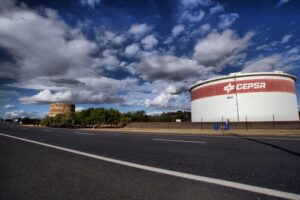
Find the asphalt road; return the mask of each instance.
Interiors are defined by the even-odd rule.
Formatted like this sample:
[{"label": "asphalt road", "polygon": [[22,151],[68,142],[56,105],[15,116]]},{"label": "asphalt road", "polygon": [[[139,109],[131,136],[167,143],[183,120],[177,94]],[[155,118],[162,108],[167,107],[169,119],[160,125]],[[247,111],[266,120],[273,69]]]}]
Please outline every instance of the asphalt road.
[{"label": "asphalt road", "polygon": [[[70,129],[34,128],[0,124],[0,199],[139,199],[255,199],[281,199],[275,194],[280,193],[295,194],[294,198],[298,200],[300,192],[300,137],[295,136],[287,137],[251,137],[227,136],[207,136],[159,134],[131,134],[112,132],[93,132]],[[102,157],[139,165],[151,168],[146,170],[120,163],[115,163],[103,160]],[[174,174],[158,173],[154,170],[168,170]],[[213,178],[214,182],[210,183],[202,177]],[[266,194],[258,191],[269,189],[273,190]],[[258,187],[254,190],[247,189],[248,185]],[[183,173],[185,177],[178,177],[175,173]],[[187,175],[195,175],[197,179],[191,179]],[[230,183],[221,184],[217,184],[223,181],[230,181]],[[43,143],[42,145],[31,143],[35,141]],[[87,156],[77,152],[89,153]],[[31,141],[23,141],[18,138],[26,139]],[[240,188],[246,183],[247,188]],[[68,149],[77,151],[69,153]],[[68,150],[60,149],[56,147],[63,147]],[[236,182],[238,187],[232,187]],[[13,136],[17,138],[13,138],[7,136]]]}]

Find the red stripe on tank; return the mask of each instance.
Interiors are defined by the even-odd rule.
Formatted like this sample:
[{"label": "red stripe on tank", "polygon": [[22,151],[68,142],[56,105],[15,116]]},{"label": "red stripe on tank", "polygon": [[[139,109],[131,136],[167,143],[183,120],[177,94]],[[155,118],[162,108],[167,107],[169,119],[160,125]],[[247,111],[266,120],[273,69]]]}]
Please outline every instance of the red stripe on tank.
[{"label": "red stripe on tank", "polygon": [[191,95],[193,101],[194,100],[202,98],[214,96],[225,95],[245,93],[264,92],[278,92],[295,93],[295,82],[291,80],[275,79],[252,79],[250,80],[246,80],[230,81],[221,83],[217,83],[212,85],[205,86],[205,85],[195,89],[191,91]]}]

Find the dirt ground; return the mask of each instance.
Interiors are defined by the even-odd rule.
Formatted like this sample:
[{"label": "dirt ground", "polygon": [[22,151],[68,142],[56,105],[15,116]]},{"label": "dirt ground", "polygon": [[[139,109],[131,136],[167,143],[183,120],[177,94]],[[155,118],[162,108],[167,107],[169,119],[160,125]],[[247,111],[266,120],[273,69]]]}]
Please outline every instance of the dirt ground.
[{"label": "dirt ground", "polygon": [[[235,134],[239,135],[258,136],[300,136],[300,130],[294,130],[272,129],[247,129],[249,130],[241,129],[235,129],[227,131],[223,131],[221,130],[215,131],[211,129],[202,129],[204,130],[198,129],[167,129],[151,128],[153,129],[145,128],[128,128],[124,127],[126,128],[102,128],[98,129],[94,128],[79,128],[76,130],[86,130],[98,132],[100,133],[109,131],[113,132],[132,133],[138,132],[139,133],[156,133],[177,134],[191,134],[220,135],[231,135]],[[34,127],[33,125],[21,125],[24,126]]]},{"label": "dirt ground", "polygon": [[221,135],[228,135],[232,134],[245,135],[251,135],[282,136],[289,136],[287,135],[294,136],[300,136],[300,130],[284,130],[264,129],[250,129],[248,130],[240,129],[225,131],[220,130],[216,131],[207,129],[202,130],[196,129],[146,129],[126,128],[106,128],[104,129],[80,129],[83,130],[89,130],[102,132],[103,131],[119,131],[131,133],[135,132],[144,133],[160,133],[181,134],[200,134]]}]

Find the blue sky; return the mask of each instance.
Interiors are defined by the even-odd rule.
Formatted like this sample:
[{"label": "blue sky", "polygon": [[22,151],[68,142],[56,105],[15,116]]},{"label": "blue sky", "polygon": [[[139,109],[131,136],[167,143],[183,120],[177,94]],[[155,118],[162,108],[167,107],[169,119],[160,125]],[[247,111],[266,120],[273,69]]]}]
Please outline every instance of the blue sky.
[{"label": "blue sky", "polygon": [[[93,107],[116,108],[123,112],[143,109],[148,113],[190,109],[190,95],[187,88],[197,81],[234,72],[251,72],[280,70],[300,77],[300,23],[300,2],[295,0],[243,1],[187,0],[127,0],[73,0],[57,1],[27,0],[21,1],[1,0],[0,7],[0,115],[5,118],[21,116],[42,117],[47,114],[50,102],[64,102],[75,103],[78,109]],[[300,94],[300,84],[297,82],[297,93]]]}]

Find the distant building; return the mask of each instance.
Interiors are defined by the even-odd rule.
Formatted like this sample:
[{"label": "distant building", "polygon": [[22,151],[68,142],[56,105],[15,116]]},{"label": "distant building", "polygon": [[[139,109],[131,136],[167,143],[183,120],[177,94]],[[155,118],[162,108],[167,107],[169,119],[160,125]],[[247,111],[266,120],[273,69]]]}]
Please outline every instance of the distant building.
[{"label": "distant building", "polygon": [[75,112],[75,106],[74,104],[60,103],[51,103],[50,106],[50,111],[48,115],[50,117],[54,117],[59,114],[62,114],[69,115]]}]

